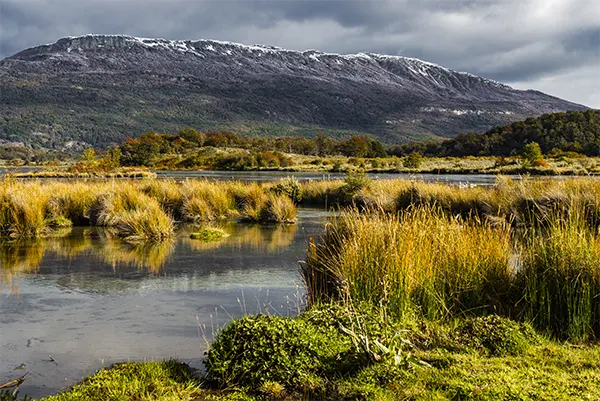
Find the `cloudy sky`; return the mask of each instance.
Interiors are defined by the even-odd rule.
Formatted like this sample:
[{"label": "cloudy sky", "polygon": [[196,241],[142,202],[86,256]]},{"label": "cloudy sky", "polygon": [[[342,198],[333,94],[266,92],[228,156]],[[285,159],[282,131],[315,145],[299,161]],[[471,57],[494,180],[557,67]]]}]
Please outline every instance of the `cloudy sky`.
[{"label": "cloudy sky", "polygon": [[600,1],[595,0],[268,0],[0,0],[0,59],[28,47],[53,42],[62,37],[91,33],[116,34],[173,39],[217,39],[252,44],[268,44],[296,50],[314,49],[338,53],[372,52],[421,58],[457,70],[466,71],[503,82],[522,89],[534,89],[600,109]]}]

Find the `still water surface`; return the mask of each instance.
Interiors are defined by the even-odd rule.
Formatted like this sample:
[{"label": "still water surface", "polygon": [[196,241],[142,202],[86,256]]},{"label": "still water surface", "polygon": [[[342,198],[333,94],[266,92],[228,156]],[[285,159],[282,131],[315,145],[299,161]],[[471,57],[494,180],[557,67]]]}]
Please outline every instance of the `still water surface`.
[{"label": "still water surface", "polygon": [[[231,224],[224,227],[232,235],[220,243],[208,244],[190,240],[184,229],[172,243],[136,246],[115,239],[98,229],[78,228],[68,237],[16,244],[0,244],[1,281],[0,306],[0,379],[4,382],[31,371],[20,392],[35,397],[49,395],[114,362],[176,357],[198,368],[202,367],[201,359],[214,330],[236,316],[261,312],[286,315],[296,314],[303,302],[303,291],[298,271],[299,261],[305,258],[307,240],[321,231],[328,214],[321,210],[301,209],[298,224],[293,226],[267,226]],[[27,365],[24,370],[14,370],[23,363]]]},{"label": "still water surface", "polygon": [[[291,172],[275,171],[209,171],[205,170],[191,171],[156,171],[158,178],[172,178],[176,179],[193,178],[202,178],[218,180],[264,181],[272,181],[281,179],[290,176],[295,176],[299,181],[333,179],[342,179],[346,177],[346,173]],[[474,174],[416,174],[382,173],[368,173],[368,176],[373,179],[401,179],[431,182],[443,182],[451,184],[466,184],[489,185],[493,184],[496,179],[496,175]],[[510,176],[518,180],[518,176]]]}]

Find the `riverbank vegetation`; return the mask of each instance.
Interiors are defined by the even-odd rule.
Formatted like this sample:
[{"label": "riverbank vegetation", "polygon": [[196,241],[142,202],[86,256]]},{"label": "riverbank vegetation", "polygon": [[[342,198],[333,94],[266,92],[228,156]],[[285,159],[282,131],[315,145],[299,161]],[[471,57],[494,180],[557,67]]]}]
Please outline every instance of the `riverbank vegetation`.
[{"label": "riverbank vegetation", "polygon": [[[173,134],[161,133],[147,133],[103,150],[85,149],[78,158],[74,152],[69,158],[59,155],[64,164],[50,163],[47,171],[19,173],[24,177],[50,177],[61,178],[122,176],[132,178],[148,175],[140,169],[185,170],[233,170],[237,171],[262,170],[348,172],[360,169],[365,171],[394,173],[485,174],[578,175],[600,174],[600,110],[588,110],[581,112],[553,113],[495,128],[483,134],[463,133],[452,139],[434,142],[414,142],[400,145],[390,144],[386,145],[366,135],[356,135],[344,138],[330,137],[318,131],[314,136],[246,137],[229,131],[201,132],[186,127]],[[24,163],[38,165],[47,159],[41,157],[31,158],[25,148],[16,147],[12,153],[9,147],[0,152],[0,159],[5,156],[9,169]],[[541,153],[533,160],[529,160],[527,147],[534,144],[539,147]]]},{"label": "riverbank vegetation", "polygon": [[[485,400],[508,399],[594,399],[600,395],[600,366],[599,361],[570,364],[587,355],[599,355],[600,319],[597,298],[600,293],[600,254],[597,185],[588,180],[576,180],[547,186],[549,182],[501,183],[494,189],[473,188],[444,207],[425,197],[408,197],[402,191],[389,211],[383,205],[351,207],[332,219],[324,234],[309,245],[307,258],[301,269],[307,287],[309,307],[299,318],[247,317],[233,322],[221,332],[213,344],[206,363],[208,383],[225,388],[245,388],[258,399],[268,399],[274,390],[293,399],[301,393],[309,399],[387,400],[408,399],[462,399]],[[508,214],[486,215],[483,198]],[[428,188],[439,199],[463,189]],[[560,188],[561,200],[544,203],[551,191]],[[589,385],[576,384],[583,376]]]},{"label": "riverbank vegetation", "polygon": [[[255,208],[268,207],[271,197],[285,197],[287,205],[319,205],[343,209],[329,221],[323,234],[307,243],[307,256],[300,269],[307,288],[308,308],[296,317],[246,316],[217,331],[206,360],[206,372],[168,385],[175,392],[182,384],[192,392],[178,395],[161,390],[155,394],[130,393],[148,387],[119,385],[108,369],[51,400],[90,399],[109,399],[288,400],[397,400],[598,399],[600,395],[600,206],[600,182],[591,178],[514,180],[502,177],[491,187],[456,186],[400,180],[371,180],[359,173],[337,181],[299,182],[293,179],[266,184],[212,183],[207,181],[130,183],[113,191],[107,214],[128,210],[129,197],[148,197],[169,215],[200,216],[192,210],[214,210],[196,221],[230,217],[228,204],[239,216],[258,215]],[[132,381],[154,380],[144,372],[144,364],[129,364],[137,376]],[[34,186],[39,198],[53,196]]]},{"label": "riverbank vegetation", "polygon": [[514,156],[491,156],[441,157],[423,156],[418,151],[404,155],[372,158],[363,157],[325,156],[266,152],[258,153],[245,149],[224,148],[203,150],[189,159],[185,153],[163,158],[151,167],[122,167],[100,168],[95,163],[81,162],[74,164],[55,165],[26,172],[15,170],[14,175],[19,178],[153,178],[157,174],[147,169],[160,170],[205,170],[228,171],[277,171],[300,172],[345,173],[360,171],[395,174],[456,174],[553,175],[568,175],[583,176],[600,174],[600,158],[586,156],[572,152],[554,152],[542,155],[531,163],[525,155],[525,147]]},{"label": "riverbank vegetation", "polygon": [[11,238],[34,238],[54,235],[64,229],[74,225],[106,227],[122,237],[131,240],[160,240],[171,236],[177,224],[235,220],[264,223],[294,223],[298,206],[318,206],[327,208],[354,205],[360,208],[373,208],[393,212],[417,206],[435,206],[447,213],[475,218],[492,223],[523,227],[534,227],[544,222],[551,213],[567,213],[573,209],[581,210],[582,218],[592,224],[600,217],[600,182],[590,178],[566,179],[527,179],[517,180],[501,177],[490,187],[460,187],[437,183],[427,183],[409,180],[372,180],[362,173],[348,175],[344,180],[320,180],[300,182],[292,177],[275,182],[256,183],[248,182],[220,182],[204,180],[92,181],[83,182],[25,181],[6,179],[0,184],[0,235]]},{"label": "riverbank vegetation", "polygon": [[91,400],[225,400],[229,401],[304,400],[375,400],[379,401],[416,400],[531,400],[538,399],[564,401],[576,399],[587,400],[597,399],[600,394],[600,346],[559,344],[535,333],[530,326],[495,316],[466,318],[449,322],[413,321],[398,322],[372,309],[350,309],[337,305],[314,307],[295,318],[256,316],[248,316],[235,321],[222,331],[213,344],[206,362],[208,374],[200,374],[175,361],[121,364],[101,371],[61,394],[43,399],[47,401]]},{"label": "riverbank vegetation", "polygon": [[11,178],[0,182],[0,236],[12,238],[35,238],[54,235],[61,229],[75,225],[87,225],[105,227],[127,240],[161,240],[173,236],[175,224],[182,222],[195,223],[228,219],[239,219],[250,222],[287,224],[295,222],[297,210],[293,202],[285,193],[277,193],[268,187],[252,183],[228,182],[211,182],[203,180],[192,180],[179,183],[172,181],[160,181],[140,182],[130,181],[78,182],[74,183],[45,181],[23,182]]}]

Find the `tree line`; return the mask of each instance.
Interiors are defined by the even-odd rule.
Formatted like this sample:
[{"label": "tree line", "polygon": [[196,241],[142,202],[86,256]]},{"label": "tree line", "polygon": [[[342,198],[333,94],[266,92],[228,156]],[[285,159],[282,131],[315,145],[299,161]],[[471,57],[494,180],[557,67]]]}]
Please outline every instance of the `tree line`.
[{"label": "tree line", "polygon": [[350,138],[338,140],[319,133],[313,138],[284,136],[280,137],[243,137],[233,132],[223,131],[203,133],[190,128],[184,128],[174,135],[153,133],[144,134],[137,138],[127,138],[120,148],[122,153],[121,164],[132,166],[152,166],[159,162],[162,156],[173,154],[186,154],[205,147],[246,149],[259,154],[266,154],[266,152],[292,153],[296,154],[321,156],[340,155],[351,157],[362,157],[371,158],[387,156],[384,146],[378,141],[367,136],[351,136]]},{"label": "tree line", "polygon": [[574,152],[589,156],[600,156],[600,110],[588,110],[586,111],[574,111],[545,114],[537,118],[530,118],[503,126],[496,127],[483,134],[471,133],[463,133],[454,138],[440,142],[412,142],[407,144],[396,146],[388,150],[391,155],[401,156],[416,152],[429,156],[443,157],[448,156],[458,157],[467,156],[512,156],[520,154],[528,143],[538,143],[543,153]]}]

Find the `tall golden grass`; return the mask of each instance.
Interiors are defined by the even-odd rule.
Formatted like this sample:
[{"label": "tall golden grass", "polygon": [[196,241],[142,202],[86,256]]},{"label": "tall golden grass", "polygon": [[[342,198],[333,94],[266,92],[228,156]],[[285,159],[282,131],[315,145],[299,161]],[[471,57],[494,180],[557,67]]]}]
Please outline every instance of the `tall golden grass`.
[{"label": "tall golden grass", "polygon": [[50,235],[59,228],[74,225],[89,225],[111,227],[118,235],[129,240],[161,240],[173,236],[175,224],[180,221],[197,222],[236,218],[240,217],[254,222],[293,223],[297,215],[296,207],[286,194],[275,194],[269,187],[252,183],[228,182],[215,182],[204,180],[187,180],[182,183],[168,180],[144,182],[128,181],[82,182],[70,183],[51,181],[20,182],[10,178],[0,182],[0,237],[25,238],[35,238]]},{"label": "tall golden grass", "polygon": [[560,338],[581,339],[600,338],[600,232],[590,222],[583,207],[576,206],[545,215],[543,224],[536,224],[523,228],[480,219],[476,216],[464,217],[447,213],[441,206],[412,206],[400,213],[390,213],[379,209],[364,211],[354,208],[343,211],[340,216],[331,220],[321,238],[309,246],[307,259],[301,269],[311,303],[339,300],[350,303],[368,303],[399,316],[418,315],[436,319],[469,314],[498,314],[532,322],[538,328]]},{"label": "tall golden grass", "polygon": [[510,264],[511,246],[510,237],[507,229],[500,229],[455,217],[449,218],[438,208],[415,208],[401,215],[375,212],[359,213],[357,209],[342,212],[341,216],[328,225],[321,241],[310,245],[307,262],[302,270],[312,302],[325,301],[331,298],[365,302],[380,306],[385,305],[388,310],[399,315],[416,310],[427,317],[438,318],[450,316],[466,310],[494,310],[501,307],[509,289],[506,285],[513,271]]}]

